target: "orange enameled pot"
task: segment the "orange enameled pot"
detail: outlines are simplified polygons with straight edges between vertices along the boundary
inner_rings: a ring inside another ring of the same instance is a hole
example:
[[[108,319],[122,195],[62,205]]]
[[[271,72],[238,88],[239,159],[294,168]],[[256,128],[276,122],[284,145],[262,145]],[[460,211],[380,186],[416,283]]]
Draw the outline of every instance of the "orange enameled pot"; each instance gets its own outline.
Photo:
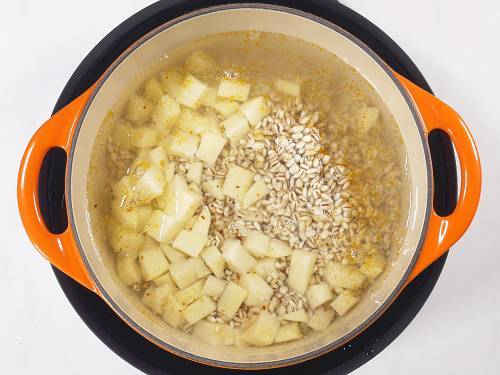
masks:
[[[132,45],[112,64],[95,85],[52,117],[38,130],[29,143],[22,160],[18,180],[18,200],[20,212],[25,229],[36,248],[55,266],[102,297],[118,315],[136,331],[160,347],[186,358],[215,366],[250,369],[284,366],[313,358],[346,343],[380,316],[406,285],[461,237],[473,219],[478,204],[481,186],[481,172],[478,153],[470,132],[458,114],[446,104],[395,73],[370,49],[350,34],[336,26],[314,16],[283,7],[246,4],[207,8],[170,21],[149,33]],[[315,44],[337,55],[363,75],[384,100],[380,105],[383,116],[392,116],[398,125],[407,154],[411,178],[408,226],[400,253],[392,256],[391,266],[366,292],[367,296],[348,314],[338,319],[328,330],[314,334],[298,341],[271,347],[245,349],[212,347],[168,326],[158,318],[144,311],[137,299],[116,280],[109,255],[101,242],[92,235],[87,210],[87,183],[92,147],[103,120],[128,82],[140,72],[140,68],[157,59],[170,49],[207,35],[228,31],[256,30],[286,34]],[[454,144],[460,161],[461,185],[457,206],[451,215],[442,218],[434,212],[432,205],[432,170],[426,136],[434,129],[441,129],[449,135]],[[41,216],[38,195],[39,172],[46,153],[53,147],[63,148],[68,156],[66,175],[66,197],[69,226],[62,234],[53,234],[47,230]]]

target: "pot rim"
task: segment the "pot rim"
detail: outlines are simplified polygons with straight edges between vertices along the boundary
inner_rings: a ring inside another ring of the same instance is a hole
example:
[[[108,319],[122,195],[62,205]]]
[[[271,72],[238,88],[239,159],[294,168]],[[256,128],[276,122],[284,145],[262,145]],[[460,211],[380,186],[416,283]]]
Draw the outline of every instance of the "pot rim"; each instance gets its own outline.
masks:
[[[394,74],[392,69],[372,50],[364,43],[346,30],[327,20],[307,12],[286,6],[263,3],[233,3],[235,4],[216,5],[193,11],[167,21],[144,35],[133,43],[119,55],[100,77],[86,103],[76,125],[72,139],[68,159],[65,181],[67,192],[67,201],[68,223],[73,231],[78,250],[89,275],[99,294],[118,316],[137,332],[161,348],[186,359],[216,367],[238,369],[263,369],[287,366],[309,360],[322,355],[343,345],[362,332],[383,314],[401,292],[420,255],[427,231],[431,212],[433,191],[431,158],[428,144],[425,137],[423,122],[419,111],[411,96],[407,90]],[[417,126],[423,148],[427,172],[427,198],[422,229],[414,254],[403,276],[383,303],[377,308],[359,325],[347,334],[328,344],[306,353],[284,359],[262,362],[232,362],[217,360],[200,356],[180,349],[151,334],[139,325],[124,312],[106,291],[91,267],[79,238],[73,213],[71,183],[75,147],[83,122],[92,102],[102,86],[120,64],[132,53],[156,35],[177,24],[192,18],[199,16],[222,11],[236,9],[260,9],[287,13],[305,18],[327,27],[340,34],[368,54],[387,74],[395,84],[406,102]]]

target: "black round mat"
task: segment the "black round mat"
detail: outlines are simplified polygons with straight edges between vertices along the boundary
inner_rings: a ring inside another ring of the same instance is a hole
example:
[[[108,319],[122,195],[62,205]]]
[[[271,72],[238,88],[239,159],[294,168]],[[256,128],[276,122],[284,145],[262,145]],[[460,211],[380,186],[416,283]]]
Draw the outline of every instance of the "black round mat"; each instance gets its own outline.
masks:
[[[56,277],[68,300],[88,327],[113,351],[132,365],[148,374],[191,374],[199,372],[205,374],[219,374],[236,372],[217,369],[184,360],[157,347],[132,330],[97,296],[58,270],[53,268]],[[275,374],[302,374],[306,372],[317,374],[346,374],[361,366],[379,353],[405,329],[422,307],[436,283],[446,260],[446,253],[407,286],[398,298],[376,322],[347,345],[316,359],[290,367],[263,371]],[[60,109],[88,88],[123,50],[142,35],[168,20],[190,11],[217,4],[229,3],[228,1],[190,0],[159,1],[135,14],[113,30],[91,51],[78,67],[63,90],[53,112]],[[431,91],[427,82],[408,56],[386,34],[360,15],[335,1],[321,0],[297,1],[281,1],[269,0],[265,3],[289,6],[320,16],[342,27],[360,39],[381,56],[392,68],[424,89]],[[444,133],[436,132],[429,139],[434,170],[435,190],[434,204],[438,213],[450,213],[455,205],[457,184],[455,160],[450,140]],[[64,171],[65,156],[55,153],[45,162],[41,175],[40,200],[48,228],[60,227],[61,198],[60,187]],[[53,191],[59,192],[54,196]]]

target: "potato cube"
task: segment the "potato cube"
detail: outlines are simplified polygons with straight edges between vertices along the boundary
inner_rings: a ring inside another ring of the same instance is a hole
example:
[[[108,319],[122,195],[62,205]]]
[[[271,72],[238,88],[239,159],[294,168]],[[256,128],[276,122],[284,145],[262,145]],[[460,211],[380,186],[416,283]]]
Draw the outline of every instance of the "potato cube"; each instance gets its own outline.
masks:
[[[217,93],[218,97],[224,97],[233,100],[242,101],[246,101],[248,97],[250,91],[251,85],[248,83],[241,80],[235,79],[223,78],[220,83]]]
[[[204,280],[199,280],[194,283],[183,289],[175,293],[175,297],[178,303],[182,306],[187,306],[197,299],[202,296],[202,292],[204,285]]]
[[[193,268],[198,279],[200,279],[210,274],[211,274],[211,272],[209,268],[208,268],[203,260],[199,255],[198,257],[189,259],[192,268]]]
[[[311,252],[300,250],[294,250],[291,255],[290,266],[289,275],[288,273],[287,283],[289,287],[299,293],[303,294],[306,292],[313,270],[317,255]]]
[[[361,287],[365,279],[365,275],[359,271],[356,267],[349,265],[345,265],[335,262],[328,262],[325,273],[325,278],[328,283],[331,287],[338,287],[356,290]]]
[[[127,286],[133,285],[141,282],[141,274],[140,269],[134,258],[129,256],[119,256],[116,261],[116,269],[117,275],[121,282]]]
[[[245,194],[243,200],[243,208],[246,209],[252,205],[259,200],[265,197],[270,191],[266,183],[262,180],[258,180],[253,184]]]
[[[137,222],[137,228],[136,230],[140,233],[144,233],[145,231],[145,226],[149,220],[153,212],[153,208],[150,206],[140,206],[133,209],[137,214],[138,221]]]
[[[178,120],[181,114],[181,107],[170,95],[166,94],[161,96],[157,105],[154,116],[155,127],[160,130],[167,131],[171,129],[175,124]]]
[[[273,85],[276,90],[288,95],[292,96],[297,98],[300,97],[300,85],[297,83],[288,80],[280,79],[276,79],[273,84]]]
[[[251,186],[253,181],[254,173],[250,171],[238,166],[234,164],[230,166],[226,175],[222,189],[223,194],[241,202],[245,194]]]
[[[173,263],[178,261],[181,260],[186,259],[186,255],[170,246],[170,245],[165,244],[161,244],[160,246],[165,255],[169,261],[169,262]]]
[[[331,308],[322,306],[315,310],[310,318],[307,323],[311,328],[317,331],[321,331],[327,328],[332,320],[334,316],[334,312]]]
[[[168,92],[171,96],[175,98],[181,90],[184,80],[184,74],[178,67],[177,69],[173,69],[166,72],[162,72],[160,75],[160,82],[164,91]]]
[[[193,182],[196,184],[200,184],[201,182],[202,175],[203,171],[203,164],[200,162],[194,161],[190,163],[187,166],[186,178],[188,182]]]
[[[130,255],[134,260],[139,251],[142,247],[144,242],[144,236],[125,226],[120,225],[111,233],[110,243],[114,251],[123,255]]]
[[[246,273],[249,271],[255,266],[256,262],[255,258],[251,255],[244,249],[239,241],[229,240],[225,240],[221,248],[223,257],[231,270],[237,273],[242,274]]]
[[[241,338],[242,334],[244,329],[242,327],[238,327],[233,329],[233,336],[234,342],[233,340],[234,346],[235,346],[239,348],[245,348],[250,346],[248,343]]]
[[[188,259],[180,260],[170,265],[170,274],[175,283],[179,288],[183,289],[192,284],[196,282],[198,278],[196,273],[192,266],[192,264]]]
[[[146,169],[135,185],[135,193],[138,198],[139,196],[141,200],[150,200],[155,198],[162,194],[166,185],[165,178],[163,171],[155,165],[151,165],[150,167]]]
[[[283,320],[306,323],[308,320],[307,314],[304,309],[301,309],[285,314],[279,318]]]
[[[247,291],[235,283],[231,281],[228,282],[223,291],[217,302],[217,311],[227,319],[231,319],[238,310],[246,297]]]
[[[216,308],[216,303],[208,296],[202,296],[194,302],[187,307],[183,312],[184,317],[188,324],[191,325],[195,324],[197,322],[213,312]]]
[[[175,194],[175,198],[169,200],[164,208],[164,212],[168,215],[173,216],[178,224],[182,227],[193,217],[194,213],[202,203],[202,197],[198,194],[191,191],[177,190]]]
[[[190,72],[194,74],[203,76],[211,73],[219,69],[217,64],[213,58],[208,54],[202,51],[195,51],[187,58],[185,63],[186,69]]]
[[[205,132],[201,137],[200,143],[196,157],[200,160],[204,161],[211,165],[215,164],[219,156],[227,142],[227,139],[222,135],[209,132]]]
[[[160,209],[164,210],[167,205],[175,204],[178,197],[178,192],[181,191],[190,192],[188,184],[185,177],[181,174],[175,174],[167,184],[162,195],[156,198],[156,200]]]
[[[314,309],[319,306],[331,300],[333,296],[328,285],[329,284],[323,283],[312,285],[308,288],[305,295],[311,308]]]
[[[157,147],[152,149],[148,152],[147,159],[149,161],[157,167],[162,170],[163,170],[168,162],[167,161],[167,156],[165,152],[163,147]]]
[[[245,304],[249,306],[261,306],[267,303],[270,299],[273,293],[273,290],[267,283],[263,278],[255,273],[248,273],[242,275],[239,283],[248,293],[245,300]]]
[[[374,279],[378,277],[383,271],[385,267],[386,263],[386,259],[380,252],[376,252],[367,256],[364,262],[359,269],[359,271],[369,278]]]
[[[270,113],[269,107],[267,102],[265,98],[261,96],[251,99],[240,105],[239,110],[246,118],[250,124],[254,125],[254,126],[266,116]]]
[[[156,145],[158,138],[159,133],[156,129],[149,127],[144,126],[142,127],[131,128],[129,131],[129,135],[128,144],[131,146],[139,149],[152,147]]]
[[[194,223],[191,229],[192,232],[195,233],[200,234],[198,235],[208,236],[208,234],[211,222],[211,214],[210,210],[208,206],[204,206],[200,214]]]
[[[222,181],[221,181],[217,179],[213,179],[215,180],[210,180],[203,183],[202,182],[202,187],[205,192],[210,195],[219,200],[223,200],[224,199],[224,195],[222,192],[222,185],[223,185]]]
[[[129,100],[127,104],[126,112],[127,114],[127,118],[133,121],[138,122],[143,122],[148,120],[151,116],[154,105],[151,101],[144,97],[139,95],[133,95]]]
[[[179,328],[185,325],[186,322],[182,313],[184,306],[178,303],[175,297],[171,295],[169,295],[166,300],[164,306],[162,318],[170,325],[175,328]]]
[[[154,77],[153,77],[146,82],[145,87],[145,93],[148,98],[154,102],[156,102],[164,93],[163,88],[160,82]]]
[[[343,292],[339,294],[331,304],[331,306],[339,316],[343,316],[355,305],[359,302],[359,297],[355,295],[352,291],[348,290],[344,290]]]
[[[271,274],[272,272],[276,270],[276,266],[277,260],[276,258],[264,258],[259,260],[258,260],[254,267],[253,266],[252,271],[256,273],[260,276],[264,278],[265,278]]]
[[[214,107],[217,101],[217,92],[214,88],[208,87],[207,87],[204,92],[200,100],[202,105],[206,106],[207,107]]]
[[[153,278],[153,283],[158,287],[163,285],[168,284],[172,286],[176,287],[174,282],[169,273],[167,272],[160,276],[154,279]]]
[[[200,255],[203,259],[207,265],[214,274],[216,276],[220,278],[224,276],[225,261],[218,249],[214,246],[210,246],[201,251]]]
[[[241,338],[250,344],[257,346],[266,346],[272,344],[280,327],[280,323],[278,319],[263,309],[259,315],[256,321],[246,329],[243,332]]]
[[[299,323],[295,322],[294,322],[281,326],[279,328],[275,337],[275,343],[279,343],[286,342],[302,338],[303,336],[299,326]]]
[[[135,231],[137,230],[138,222],[139,221],[138,217],[138,213],[136,209],[128,209],[121,206],[121,201],[114,199],[111,204],[111,211],[115,219],[121,224]]]
[[[366,133],[375,125],[378,119],[380,111],[378,107],[363,107],[358,110],[357,115],[357,120],[358,128],[361,132]]]
[[[130,142],[131,133],[134,129],[129,122],[121,121],[114,125],[111,134],[111,139],[112,143],[123,148],[129,149],[133,147]]]
[[[171,142],[168,149],[168,154],[189,159],[193,159],[197,151],[200,140],[198,136],[179,130],[177,130],[172,136]]]
[[[269,257],[276,258],[282,258],[288,256],[292,253],[292,251],[289,245],[283,241],[275,239],[271,239],[269,243],[269,247],[268,247],[266,255]]]
[[[144,279],[147,281],[150,281],[168,271],[169,267],[169,264],[165,256],[159,247],[151,248],[145,249],[140,252],[138,257]]]
[[[209,322],[205,320],[201,320],[195,324],[193,328],[193,336],[212,346],[230,346],[234,344],[234,339],[233,328],[232,328],[226,324]]]
[[[159,314],[163,314],[163,308],[169,296],[173,295],[177,290],[175,286],[169,284],[165,284],[158,287],[151,285],[145,292],[141,300],[142,300],[144,304]]]
[[[159,210],[154,210],[145,226],[146,233],[157,241],[162,243],[167,242],[174,238],[178,231],[178,226],[176,221],[174,217],[170,216]]]
[[[193,134],[198,135],[208,132],[211,132],[220,135],[221,131],[216,120],[210,116],[204,115],[192,110],[187,109],[183,109],[178,121],[178,128],[183,131]]]
[[[197,257],[205,245],[208,239],[207,237],[190,231],[182,230],[177,236],[172,243],[172,246],[176,249],[192,257]]]
[[[243,247],[255,257],[264,257],[266,254],[269,247],[270,237],[259,231],[254,230],[249,233],[243,242]]]
[[[221,122],[221,126],[224,128],[226,137],[233,143],[237,142],[239,140],[247,135],[250,131],[250,127],[249,127],[247,118],[238,112],[232,115],[225,120]]]
[[[238,110],[239,104],[238,102],[230,100],[226,100],[222,99],[223,100],[217,100],[212,106],[217,112],[226,118],[227,118],[233,114]]]
[[[204,286],[202,293],[204,295],[210,296],[216,299],[221,295],[224,289],[227,282],[224,280],[214,276],[210,275],[207,279]]]
[[[195,109],[199,107],[201,103],[201,99],[207,86],[192,75],[187,75],[183,82],[180,90],[176,97],[176,101],[181,104],[187,107]]]

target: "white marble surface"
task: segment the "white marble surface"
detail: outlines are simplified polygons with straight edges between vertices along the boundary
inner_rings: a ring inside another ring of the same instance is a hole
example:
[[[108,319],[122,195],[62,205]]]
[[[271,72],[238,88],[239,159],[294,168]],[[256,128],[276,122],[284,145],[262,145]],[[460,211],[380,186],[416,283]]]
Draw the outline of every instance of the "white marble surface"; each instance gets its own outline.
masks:
[[[500,178],[499,74],[500,54],[498,46],[500,6],[496,1],[423,1],[408,3],[394,0],[374,1],[344,1],[377,24],[399,43],[415,61],[439,96],[460,111],[475,135],[482,158],[484,173],[483,198],[475,221],[466,235],[453,249],[441,278],[426,305],[405,332],[377,357],[354,373],[359,374],[496,374],[500,368],[500,255],[497,236],[498,232],[500,201],[497,191]],[[92,373],[137,374],[137,370],[116,356],[89,331],[66,300],[48,265],[31,246],[20,224],[15,197],[18,162],[28,139],[48,116],[61,90],[75,68],[89,50],[117,24],[151,2],[142,0],[101,1],[26,0],[2,2],[0,78],[1,93],[0,110],[5,135],[0,137],[1,151],[5,175],[1,186],[0,232],[4,242],[0,263],[0,374],[88,374]]]

